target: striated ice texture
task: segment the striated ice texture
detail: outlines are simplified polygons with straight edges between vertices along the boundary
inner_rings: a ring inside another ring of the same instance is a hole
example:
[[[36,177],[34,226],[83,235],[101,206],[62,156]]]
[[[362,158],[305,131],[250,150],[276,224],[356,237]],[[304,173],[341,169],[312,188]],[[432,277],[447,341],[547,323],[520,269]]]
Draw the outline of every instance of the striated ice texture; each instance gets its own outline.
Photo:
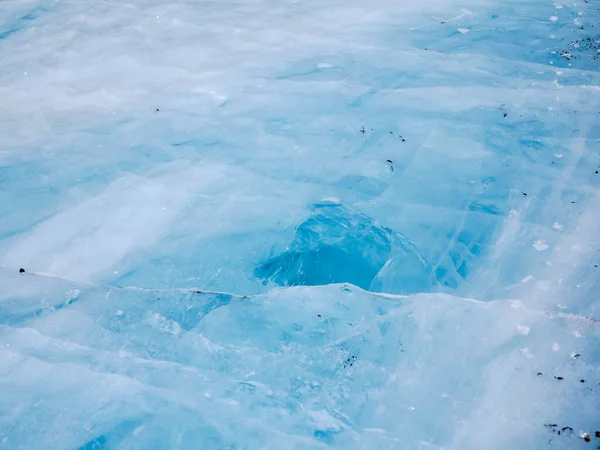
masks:
[[[598,0],[557,3],[551,1],[315,0],[182,1],[134,0],[0,0],[0,449],[96,450],[145,449],[438,449],[596,449],[600,444],[600,7]]]

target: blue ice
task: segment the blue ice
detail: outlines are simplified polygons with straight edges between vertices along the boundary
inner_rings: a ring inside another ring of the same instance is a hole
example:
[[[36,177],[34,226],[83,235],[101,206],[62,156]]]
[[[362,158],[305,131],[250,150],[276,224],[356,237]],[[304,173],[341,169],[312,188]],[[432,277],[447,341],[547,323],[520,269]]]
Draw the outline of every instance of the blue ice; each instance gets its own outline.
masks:
[[[258,0],[249,2],[29,0],[0,2],[0,449],[403,449],[590,449],[600,446],[600,275],[600,14],[594,1],[567,3],[520,1],[413,1]]]

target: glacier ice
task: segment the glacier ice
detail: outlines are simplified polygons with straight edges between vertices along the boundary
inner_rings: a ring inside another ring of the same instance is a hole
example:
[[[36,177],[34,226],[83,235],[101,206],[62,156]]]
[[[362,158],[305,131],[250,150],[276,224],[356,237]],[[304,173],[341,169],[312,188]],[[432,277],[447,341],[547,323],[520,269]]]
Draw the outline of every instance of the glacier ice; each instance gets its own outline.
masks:
[[[417,1],[258,0],[243,2],[131,0],[127,1],[26,0],[0,3],[0,449],[314,449],[582,449],[599,447],[600,418],[600,266],[600,35],[596,28],[600,17],[595,0],[565,4],[551,2]]]

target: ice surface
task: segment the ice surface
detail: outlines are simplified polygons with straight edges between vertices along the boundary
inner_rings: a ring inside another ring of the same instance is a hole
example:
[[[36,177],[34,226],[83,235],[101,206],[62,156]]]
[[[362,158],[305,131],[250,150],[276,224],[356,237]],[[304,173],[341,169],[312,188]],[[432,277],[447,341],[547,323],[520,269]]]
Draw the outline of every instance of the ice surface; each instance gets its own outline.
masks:
[[[598,448],[600,369],[600,255],[600,38],[598,2],[457,1],[256,0],[243,2],[157,1],[0,0],[0,448],[91,449],[314,449],[571,449]]]

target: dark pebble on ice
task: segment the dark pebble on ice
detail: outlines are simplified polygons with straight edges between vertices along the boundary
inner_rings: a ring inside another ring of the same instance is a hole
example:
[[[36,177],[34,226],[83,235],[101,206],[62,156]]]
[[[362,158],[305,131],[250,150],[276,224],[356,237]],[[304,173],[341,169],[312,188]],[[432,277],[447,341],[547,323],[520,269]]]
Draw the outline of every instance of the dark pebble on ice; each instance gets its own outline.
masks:
[[[522,194],[525,198],[527,195],[527,193],[523,192],[522,193]]]
[[[583,437],[583,438],[585,442],[589,442],[591,441],[591,437],[590,435],[586,433]]]
[[[558,426],[559,425],[555,424],[547,423],[549,424],[544,424],[545,427],[554,428]]]
[[[157,107],[155,111],[158,112],[159,112],[159,109]]]
[[[600,431],[596,431],[595,433],[595,437],[598,438],[600,438]]]
[[[24,268],[20,268],[19,271],[19,273],[25,273],[25,269]]]
[[[574,354],[573,357],[575,359],[579,358],[580,356],[580,354]]]
[[[507,117],[507,113],[503,113],[503,117]]]
[[[319,318],[323,316],[319,315],[321,314],[317,314],[317,318],[318,316]]]
[[[562,377],[557,377],[555,376],[554,378],[560,381],[564,380],[564,378]]]
[[[543,375],[540,371],[539,373],[538,371],[537,376],[539,376]]]
[[[391,164],[393,164],[393,161],[389,159],[386,160],[386,161]]]
[[[581,383],[585,383],[585,380],[583,379],[580,380]]]

